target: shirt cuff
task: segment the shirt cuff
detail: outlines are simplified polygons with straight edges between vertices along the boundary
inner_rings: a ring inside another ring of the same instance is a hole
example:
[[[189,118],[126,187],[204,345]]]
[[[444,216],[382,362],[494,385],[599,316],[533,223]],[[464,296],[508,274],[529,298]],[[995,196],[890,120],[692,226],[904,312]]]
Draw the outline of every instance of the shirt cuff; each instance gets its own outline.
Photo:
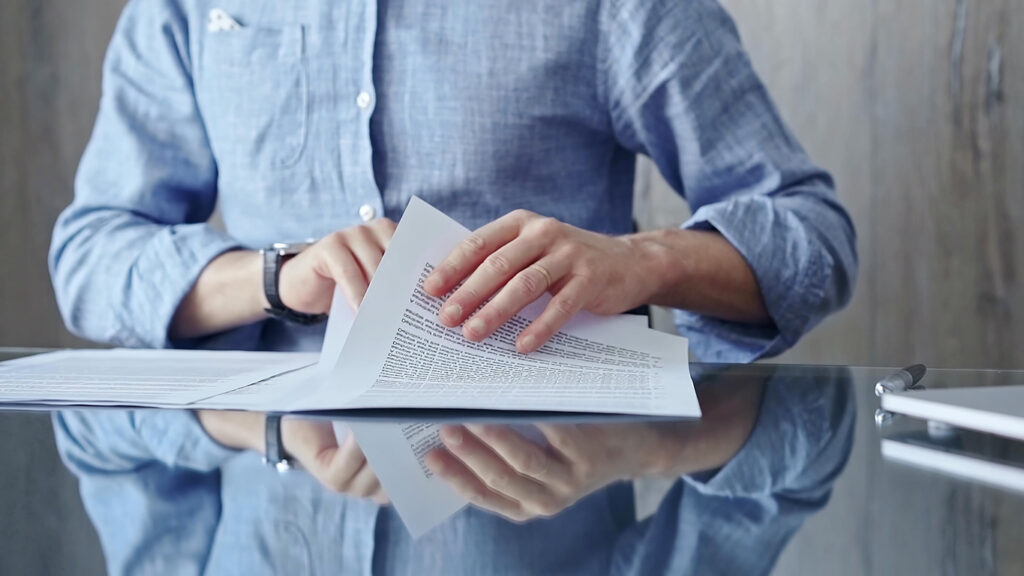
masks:
[[[125,287],[125,304],[119,324],[126,333],[116,339],[123,344],[136,347],[165,348],[173,345],[168,336],[171,323],[180,304],[210,261],[225,252],[242,247],[237,241],[204,223],[162,227],[147,244],[131,268]]]
[[[206,432],[192,411],[180,410],[138,410],[133,412],[134,427],[155,458],[168,467],[177,468],[186,468],[202,472],[209,472],[219,468],[225,461],[241,452],[226,447],[213,440]]]
[[[716,230],[741,254],[753,271],[773,326],[754,326],[717,319],[683,310],[674,310],[676,327],[690,339],[691,348],[698,359],[707,362],[747,363],[762,357],[779,354],[794,345],[802,335],[821,319],[817,312],[824,297],[824,283],[831,271],[831,258],[818,244],[801,221],[792,211],[775,206],[775,199],[762,196],[745,196],[702,207],[681,227],[685,229]]]

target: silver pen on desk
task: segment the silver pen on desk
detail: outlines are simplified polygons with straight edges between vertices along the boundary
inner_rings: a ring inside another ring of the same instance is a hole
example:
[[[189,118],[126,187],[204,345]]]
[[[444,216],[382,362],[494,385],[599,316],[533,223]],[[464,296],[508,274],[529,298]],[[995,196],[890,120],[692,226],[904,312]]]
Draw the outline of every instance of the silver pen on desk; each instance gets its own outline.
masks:
[[[894,392],[901,392],[916,388],[918,383],[923,379],[927,369],[923,364],[915,364],[899,370],[877,382],[875,386],[875,394],[880,397],[884,394]]]

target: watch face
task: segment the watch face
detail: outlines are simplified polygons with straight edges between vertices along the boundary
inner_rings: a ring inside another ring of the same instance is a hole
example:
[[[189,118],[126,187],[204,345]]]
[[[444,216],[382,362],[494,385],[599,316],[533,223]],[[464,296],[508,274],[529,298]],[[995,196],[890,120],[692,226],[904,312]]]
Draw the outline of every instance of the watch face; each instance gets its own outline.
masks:
[[[288,256],[300,253],[314,243],[313,239],[308,241],[297,243],[273,243],[270,250],[276,252],[281,256]]]

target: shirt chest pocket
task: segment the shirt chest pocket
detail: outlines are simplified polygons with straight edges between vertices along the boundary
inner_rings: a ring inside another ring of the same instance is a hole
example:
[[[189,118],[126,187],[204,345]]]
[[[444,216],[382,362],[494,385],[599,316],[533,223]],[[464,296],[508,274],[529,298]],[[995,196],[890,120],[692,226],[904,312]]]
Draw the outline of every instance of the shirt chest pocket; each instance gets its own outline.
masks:
[[[296,165],[302,157],[307,140],[309,105],[309,80],[304,48],[304,28],[298,25],[277,28],[249,27],[207,33],[198,77],[197,96],[213,152],[221,172],[239,178],[253,177],[261,172],[285,170]]]

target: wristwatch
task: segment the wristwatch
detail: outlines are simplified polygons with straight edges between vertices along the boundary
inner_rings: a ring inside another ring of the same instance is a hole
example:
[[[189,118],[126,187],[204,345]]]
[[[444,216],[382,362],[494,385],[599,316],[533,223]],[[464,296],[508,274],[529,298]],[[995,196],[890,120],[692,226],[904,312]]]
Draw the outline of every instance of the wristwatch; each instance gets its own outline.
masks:
[[[285,454],[282,441],[281,428],[282,414],[267,414],[266,418],[265,433],[265,454],[263,461],[267,466],[275,469],[282,474],[289,471],[294,467],[291,461]]]
[[[285,260],[299,253],[313,243],[305,242],[303,243],[275,243],[271,247],[260,250],[263,264],[263,283],[265,296],[270,306],[264,310],[274,317],[290,322],[302,325],[312,325],[322,322],[327,319],[327,314],[311,314],[299,312],[288,308],[281,300],[278,288],[281,267]]]

